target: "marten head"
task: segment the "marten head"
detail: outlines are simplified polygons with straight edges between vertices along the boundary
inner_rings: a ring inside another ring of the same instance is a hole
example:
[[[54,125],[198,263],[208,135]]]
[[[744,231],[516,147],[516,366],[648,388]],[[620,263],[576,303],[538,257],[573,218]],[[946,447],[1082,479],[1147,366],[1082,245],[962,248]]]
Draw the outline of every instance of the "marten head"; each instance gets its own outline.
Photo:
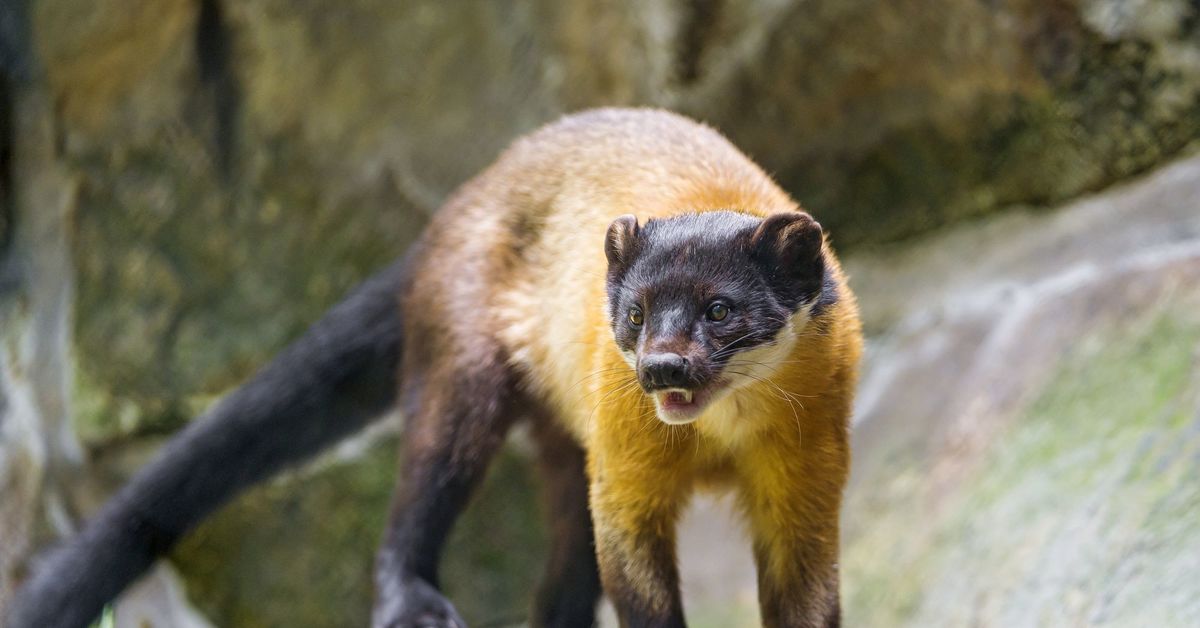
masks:
[[[805,213],[780,213],[764,219],[732,211],[718,211],[651,220],[640,226],[633,215],[619,217],[608,229],[605,248],[608,261],[607,292],[611,324],[618,347],[637,374],[642,389],[653,398],[661,421],[674,424],[687,423],[699,417],[710,403],[731,390],[768,378],[793,345],[796,326],[820,299],[825,276],[821,226]]]

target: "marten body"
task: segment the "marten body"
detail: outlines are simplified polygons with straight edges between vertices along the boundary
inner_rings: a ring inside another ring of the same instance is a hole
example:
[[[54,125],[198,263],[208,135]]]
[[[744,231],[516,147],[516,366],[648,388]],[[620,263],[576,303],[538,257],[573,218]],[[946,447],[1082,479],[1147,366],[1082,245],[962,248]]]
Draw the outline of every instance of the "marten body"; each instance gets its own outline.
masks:
[[[294,462],[350,430],[329,424],[341,413],[358,422],[394,400],[373,387],[358,390],[353,378],[399,376],[398,402],[406,416],[402,477],[376,570],[375,626],[459,626],[462,621],[437,591],[437,564],[448,530],[513,423],[528,419],[540,447],[552,533],[551,560],[533,612],[537,626],[591,626],[602,586],[625,626],[683,626],[674,542],[676,520],[694,489],[711,486],[735,491],[751,532],[764,625],[825,627],[838,625],[838,513],[849,464],[847,431],[861,342],[855,301],[819,226],[757,167],[717,133],[679,116],[659,111],[612,109],[569,116],[518,141],[490,167],[460,189],[438,213],[402,268],[370,283],[213,414],[178,438],[172,456],[152,463],[51,565],[89,565],[64,583],[39,573],[13,626],[60,618],[67,626],[124,585],[93,586],[95,560],[116,560],[102,546],[139,543],[147,528],[161,536],[143,553],[151,558],[242,485]],[[302,421],[307,445],[291,449],[240,450],[237,475],[213,463],[213,489],[195,489],[180,469],[203,443],[230,440],[228,429],[293,429],[288,421]],[[310,386],[332,379],[317,404],[308,390],[287,392],[275,406],[253,391],[279,385],[285,371],[308,368],[297,377]],[[400,292],[400,317],[394,325],[383,318],[377,300],[388,281]],[[399,349],[367,354],[366,338],[382,338]],[[267,406],[243,420],[237,412],[255,402]],[[331,328],[357,340],[334,343]],[[80,608],[77,614],[51,610],[55,605]],[[145,512],[171,511],[166,521]]]
[[[558,498],[582,505],[588,488],[604,585],[622,617],[629,625],[668,625],[681,623],[672,531],[683,504],[698,485],[720,485],[735,490],[747,516],[759,565],[764,621],[771,626],[829,625],[837,610],[838,507],[848,468],[847,427],[860,348],[859,329],[853,297],[817,227],[807,253],[819,257],[816,291],[779,334],[773,346],[754,348],[756,365],[741,361],[747,379],[684,426],[659,421],[653,399],[637,384],[637,373],[614,339],[614,326],[625,323],[624,311],[614,312],[609,288],[613,264],[602,245],[614,219],[632,213],[639,224],[710,212],[717,223],[683,231],[661,251],[673,257],[660,271],[681,264],[683,273],[661,281],[690,291],[701,278],[689,275],[686,269],[734,263],[720,236],[694,255],[726,259],[689,259],[690,241],[744,219],[749,232],[765,217],[800,210],[764,173],[713,130],[664,112],[602,110],[564,119],[517,142],[492,166],[451,199],[429,227],[403,303],[407,347],[401,381],[418,382],[412,391],[410,458],[418,458],[441,440],[493,421],[502,426],[531,407],[542,432],[565,432],[544,447],[586,452],[588,477],[571,480],[578,495]],[[587,539],[555,541],[577,553],[559,561],[589,564]],[[448,400],[463,403],[461,420],[472,428],[446,430]],[[473,439],[468,456],[484,460],[499,438]],[[580,473],[582,462],[571,462],[551,474]],[[501,410],[481,421],[478,405]],[[562,582],[562,574],[551,574],[547,582]]]

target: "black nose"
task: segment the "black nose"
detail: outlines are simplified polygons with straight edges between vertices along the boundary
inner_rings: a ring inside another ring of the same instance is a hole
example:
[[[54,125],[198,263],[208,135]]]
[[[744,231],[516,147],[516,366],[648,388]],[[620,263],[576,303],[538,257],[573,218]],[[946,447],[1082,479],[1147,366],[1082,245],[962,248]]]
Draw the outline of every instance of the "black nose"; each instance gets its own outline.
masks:
[[[688,380],[688,363],[686,359],[676,353],[659,353],[646,356],[642,358],[642,370],[645,382],[651,388],[674,388],[687,386]]]

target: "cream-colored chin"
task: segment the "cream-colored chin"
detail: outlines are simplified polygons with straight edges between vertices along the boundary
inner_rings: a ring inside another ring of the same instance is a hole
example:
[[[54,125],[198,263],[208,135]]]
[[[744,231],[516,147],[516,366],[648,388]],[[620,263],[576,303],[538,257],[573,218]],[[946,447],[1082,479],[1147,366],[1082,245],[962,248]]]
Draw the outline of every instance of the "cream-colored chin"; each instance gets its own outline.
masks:
[[[664,412],[662,409],[658,409],[657,415],[660,421],[669,425],[686,425],[692,423],[698,419],[698,415],[683,417],[672,416],[672,414]]]

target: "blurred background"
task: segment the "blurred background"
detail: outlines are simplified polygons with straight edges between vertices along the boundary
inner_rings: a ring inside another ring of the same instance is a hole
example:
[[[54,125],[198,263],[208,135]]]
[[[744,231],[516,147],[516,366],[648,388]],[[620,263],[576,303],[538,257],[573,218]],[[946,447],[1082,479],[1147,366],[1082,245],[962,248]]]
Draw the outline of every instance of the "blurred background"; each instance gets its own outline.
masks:
[[[860,297],[869,343],[854,427],[855,467],[843,518],[843,603],[849,626],[1200,625],[1200,155],[1200,4],[1194,0],[567,0],[507,1],[371,0],[5,0],[0,15],[0,608],[37,550],[72,530],[175,430],[247,376],[364,276],[400,254],[444,198],[517,136],[567,112],[599,105],[652,105],[676,110],[715,125],[763,166],[829,229]],[[312,465],[250,492],[201,527],[117,606],[118,624],[131,626],[365,626],[371,598],[370,565],[394,479],[396,418]],[[520,625],[540,567],[544,531],[523,438],[516,436],[457,530],[444,568],[447,592],[473,626]],[[687,517],[680,549],[689,619],[699,627],[758,625],[749,548],[725,501],[704,497]]]

